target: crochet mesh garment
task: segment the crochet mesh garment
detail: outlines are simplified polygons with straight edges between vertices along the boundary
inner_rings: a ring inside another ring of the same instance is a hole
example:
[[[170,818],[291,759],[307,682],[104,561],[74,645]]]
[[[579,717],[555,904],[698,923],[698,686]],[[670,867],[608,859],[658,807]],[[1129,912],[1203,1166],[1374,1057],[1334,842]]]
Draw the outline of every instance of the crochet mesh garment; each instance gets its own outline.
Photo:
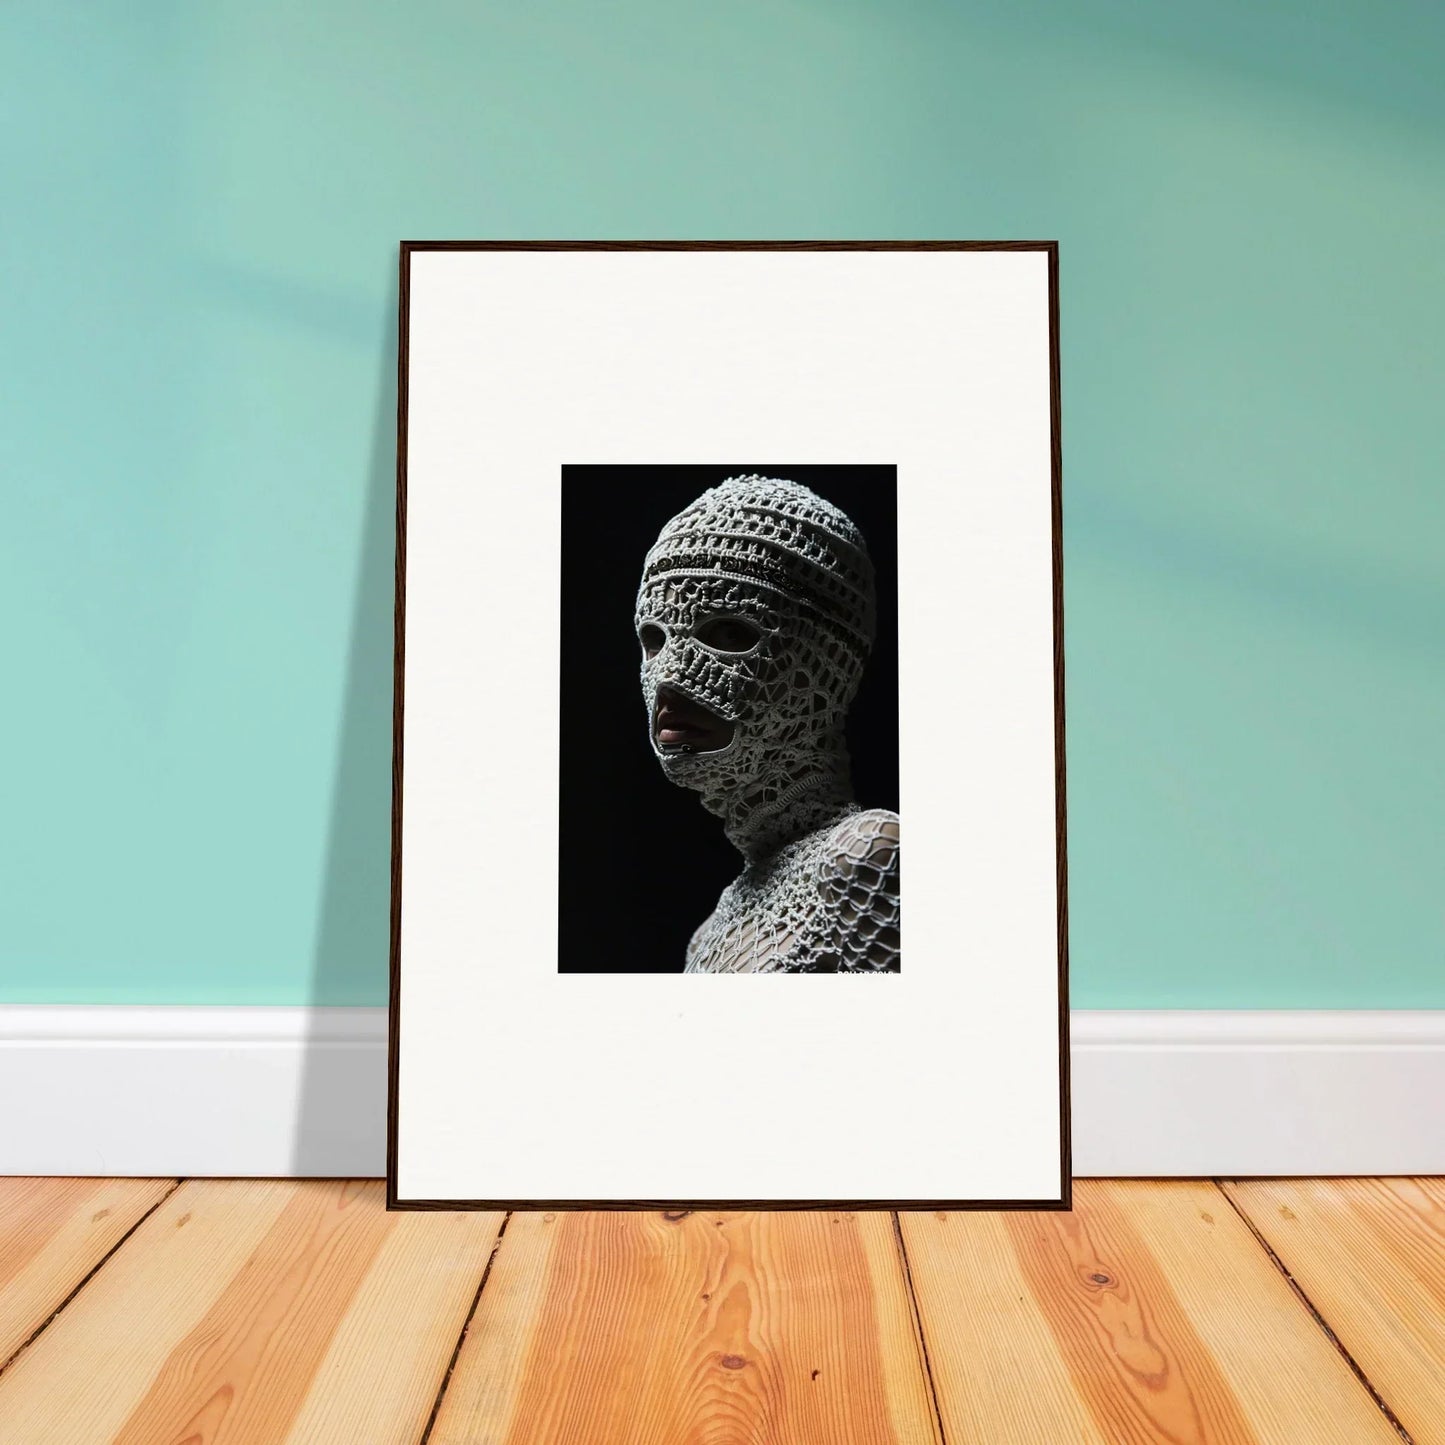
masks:
[[[899,970],[899,826],[896,812],[861,808],[853,797],[843,725],[874,639],[874,571],[860,532],[840,510],[801,484],[743,475],[711,488],[666,524],[646,558],[633,621],[644,641],[642,684],[652,746],[668,779],[699,792],[705,807],[719,816],[746,864],[688,943],[687,972],[870,972]],[[689,699],[733,727],[727,744],[708,751],[659,744],[654,723],[659,689]],[[747,650],[729,650],[702,640],[721,618],[743,624]]]

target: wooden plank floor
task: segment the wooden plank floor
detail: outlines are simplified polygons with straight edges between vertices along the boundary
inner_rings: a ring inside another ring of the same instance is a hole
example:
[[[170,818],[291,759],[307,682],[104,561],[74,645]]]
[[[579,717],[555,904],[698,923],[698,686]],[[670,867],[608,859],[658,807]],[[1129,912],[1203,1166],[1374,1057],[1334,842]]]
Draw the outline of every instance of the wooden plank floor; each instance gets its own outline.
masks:
[[[1195,1445],[1445,1445],[1445,1184],[1430,1180],[1077,1182],[1072,1214],[887,1212],[387,1214],[376,1181],[0,1180],[0,1440],[7,1445],[392,1445]]]

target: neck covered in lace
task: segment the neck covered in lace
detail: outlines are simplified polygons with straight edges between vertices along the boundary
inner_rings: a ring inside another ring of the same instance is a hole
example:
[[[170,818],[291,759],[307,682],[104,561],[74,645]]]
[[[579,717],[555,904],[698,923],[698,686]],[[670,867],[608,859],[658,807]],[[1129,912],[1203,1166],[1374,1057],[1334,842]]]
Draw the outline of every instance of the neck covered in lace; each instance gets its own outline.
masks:
[[[782,847],[857,809],[851,778],[850,758],[841,733],[824,736],[802,756],[795,754],[769,768],[749,785],[703,796],[704,807],[722,817],[727,838],[749,862],[762,861]]]

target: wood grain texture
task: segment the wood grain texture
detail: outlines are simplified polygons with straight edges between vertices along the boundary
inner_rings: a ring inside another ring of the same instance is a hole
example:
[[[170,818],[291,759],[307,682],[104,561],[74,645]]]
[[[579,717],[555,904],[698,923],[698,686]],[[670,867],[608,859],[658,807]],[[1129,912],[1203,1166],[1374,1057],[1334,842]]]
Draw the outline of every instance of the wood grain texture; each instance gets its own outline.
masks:
[[[425,1424],[501,1222],[496,1215],[398,1217],[386,1214],[380,1182],[197,1181],[181,1186],[143,1225],[0,1380],[0,1439],[131,1445],[249,1445],[253,1442],[415,1442]]]
[[[1398,1435],[1220,1192],[1208,1183],[1076,1181],[1072,1214],[905,1214],[901,1226],[946,1436],[949,1440],[1002,1442],[1067,1441],[1088,1445],[1355,1445],[1399,1445]]]
[[[70,1178],[0,1178],[0,1368],[5,1364],[48,1319],[137,1222],[175,1187],[175,1180]]]
[[[438,1416],[431,1445],[936,1445],[935,1423],[892,1221],[886,1214],[685,1212],[517,1214],[509,1224]]]
[[[1401,1437],[1261,1242],[1266,1240],[1418,1445],[1445,1440],[1445,1181],[1399,1180],[1256,1181],[1228,1184],[1078,1181],[1074,1213],[909,1213],[898,1222],[906,1257],[887,1213],[678,1211],[517,1214],[496,1246],[501,1215],[383,1212],[381,1182],[191,1181],[79,1180],[0,1180],[0,1322],[24,1320],[24,1338],[51,1321],[0,1375],[0,1441],[73,1445],[412,1445],[421,1440],[474,1299],[478,1303],[428,1445],[939,1445],[928,1376],[937,1390],[948,1441],[1010,1445],[1397,1445]],[[909,1298],[910,1276],[923,1327],[920,1341]]]
[[[1388,1179],[1227,1181],[1226,1191],[1268,1244],[1417,1445],[1445,1441],[1445,1179]]]

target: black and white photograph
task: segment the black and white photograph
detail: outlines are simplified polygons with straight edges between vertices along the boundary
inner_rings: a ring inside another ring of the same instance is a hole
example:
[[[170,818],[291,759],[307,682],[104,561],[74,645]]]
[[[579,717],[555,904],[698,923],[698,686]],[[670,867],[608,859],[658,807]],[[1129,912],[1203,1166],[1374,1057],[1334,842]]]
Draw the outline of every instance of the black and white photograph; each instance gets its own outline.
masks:
[[[1065,793],[1056,249],[1051,243],[438,242],[401,248],[388,1197],[393,1209],[894,1206],[1057,1209],[1069,1201]]]
[[[564,466],[562,506],[558,968],[562,972],[899,973],[901,962],[896,595],[896,468],[741,463],[733,465]]]

